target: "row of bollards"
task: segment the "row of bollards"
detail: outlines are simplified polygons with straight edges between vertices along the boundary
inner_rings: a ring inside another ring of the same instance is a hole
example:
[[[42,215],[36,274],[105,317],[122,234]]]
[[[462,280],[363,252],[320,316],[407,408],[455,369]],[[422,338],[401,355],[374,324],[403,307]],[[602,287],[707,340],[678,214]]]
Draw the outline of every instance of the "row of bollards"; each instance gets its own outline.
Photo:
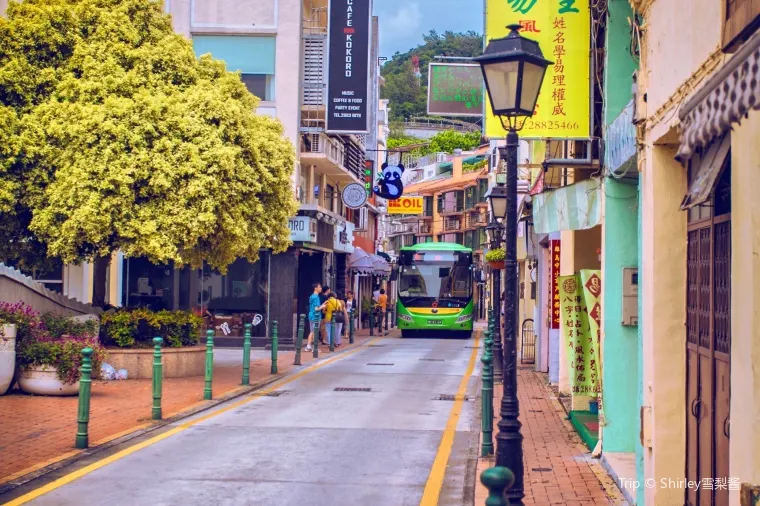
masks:
[[[484,333],[484,350],[481,360],[483,364],[482,379],[482,434],[481,457],[488,457],[494,455],[493,430],[493,421],[494,417],[493,404],[494,387],[493,366],[493,339],[495,335],[496,318],[493,308],[489,307],[487,311],[488,328]],[[480,481],[488,489],[489,494],[485,502],[485,506],[508,506],[509,502],[505,495],[507,490],[514,484],[514,475],[508,468],[496,466],[485,470],[480,476]]]
[[[78,449],[86,449],[89,445],[89,429],[90,407],[92,376],[92,358],[93,350],[89,347],[82,350],[82,364],[80,372],[77,419],[77,429],[74,446]],[[152,420],[159,420],[163,418],[162,409],[163,372],[162,353],[163,338],[156,336],[153,340],[154,349],[153,356],[152,394]],[[213,396],[212,390],[214,359],[214,330],[207,330],[203,400],[211,400]],[[243,368],[241,385],[250,385],[251,324],[245,324],[243,351]],[[278,374],[278,321],[272,321],[271,337],[272,341],[271,366],[271,374]],[[299,345],[303,337],[303,323],[304,315],[301,315],[301,322],[299,326]],[[297,365],[300,365],[300,346],[297,350]]]

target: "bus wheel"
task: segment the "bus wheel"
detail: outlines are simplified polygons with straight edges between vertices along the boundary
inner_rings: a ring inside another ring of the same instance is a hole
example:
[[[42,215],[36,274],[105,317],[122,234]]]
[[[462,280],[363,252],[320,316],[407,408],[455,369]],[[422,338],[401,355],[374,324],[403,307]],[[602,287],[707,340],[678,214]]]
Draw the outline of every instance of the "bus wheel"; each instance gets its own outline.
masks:
[[[408,338],[410,334],[409,333],[408,331],[401,330],[401,338]]]

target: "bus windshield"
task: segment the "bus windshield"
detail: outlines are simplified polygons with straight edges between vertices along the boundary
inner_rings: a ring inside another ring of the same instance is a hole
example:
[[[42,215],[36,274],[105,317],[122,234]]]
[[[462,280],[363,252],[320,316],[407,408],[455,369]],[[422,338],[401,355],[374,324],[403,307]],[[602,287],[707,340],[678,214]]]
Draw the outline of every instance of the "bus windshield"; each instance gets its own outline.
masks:
[[[471,262],[468,256],[449,252],[426,252],[424,253],[416,253],[413,258],[408,258],[401,267],[399,282],[399,295],[402,301],[414,299],[421,300],[426,299],[430,302],[434,299],[452,299],[464,302],[468,301],[471,296],[472,284]]]

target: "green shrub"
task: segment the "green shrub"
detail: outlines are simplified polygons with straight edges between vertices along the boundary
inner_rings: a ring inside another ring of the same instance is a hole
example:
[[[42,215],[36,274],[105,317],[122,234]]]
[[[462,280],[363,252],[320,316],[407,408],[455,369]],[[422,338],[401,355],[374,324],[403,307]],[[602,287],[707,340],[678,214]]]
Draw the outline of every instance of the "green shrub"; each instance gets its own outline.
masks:
[[[152,347],[152,338],[157,337],[163,337],[165,346],[174,347],[192,346],[199,343],[202,318],[186,311],[171,311],[163,310],[156,313],[146,309],[136,309],[134,310],[119,310],[106,312],[101,317],[102,330],[101,335],[104,344],[121,348],[138,347]]]
[[[505,260],[505,248],[499,248],[497,249],[489,250],[484,257],[487,262],[500,262]]]

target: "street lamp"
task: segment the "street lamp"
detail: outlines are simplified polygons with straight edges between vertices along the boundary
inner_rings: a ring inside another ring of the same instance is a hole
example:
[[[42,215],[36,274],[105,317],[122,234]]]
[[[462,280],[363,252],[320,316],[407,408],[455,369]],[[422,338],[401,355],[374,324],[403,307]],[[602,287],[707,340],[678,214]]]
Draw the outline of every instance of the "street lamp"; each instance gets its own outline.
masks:
[[[501,270],[492,267],[492,297],[494,313],[496,324],[494,330],[492,351],[493,357],[493,372],[494,380],[502,381],[504,359],[500,328],[501,326]],[[494,250],[501,248],[503,231],[503,227],[497,220],[492,209],[491,214],[491,220],[486,230],[489,240],[489,249]],[[490,190],[485,197],[489,199]],[[490,206],[492,200],[488,200]]]
[[[519,315],[517,248],[517,156],[519,139],[517,131],[524,125],[525,119],[518,125],[518,117],[526,118],[533,115],[538,97],[547,67],[553,63],[545,59],[537,42],[519,35],[520,24],[508,25],[510,32],[505,38],[491,40],[482,56],[474,59],[480,64],[494,115],[499,117],[507,133],[506,148],[500,151],[500,155],[506,162],[506,187],[498,183],[489,193],[489,204],[494,218],[504,217],[506,237],[505,250],[505,293],[504,304],[505,322],[503,351],[504,355],[503,376],[504,389],[498,425],[496,464],[510,469],[515,477],[515,483],[505,494],[512,504],[521,504],[524,496],[524,478],[521,425],[519,421],[519,404],[517,396],[517,361],[516,340]]]

